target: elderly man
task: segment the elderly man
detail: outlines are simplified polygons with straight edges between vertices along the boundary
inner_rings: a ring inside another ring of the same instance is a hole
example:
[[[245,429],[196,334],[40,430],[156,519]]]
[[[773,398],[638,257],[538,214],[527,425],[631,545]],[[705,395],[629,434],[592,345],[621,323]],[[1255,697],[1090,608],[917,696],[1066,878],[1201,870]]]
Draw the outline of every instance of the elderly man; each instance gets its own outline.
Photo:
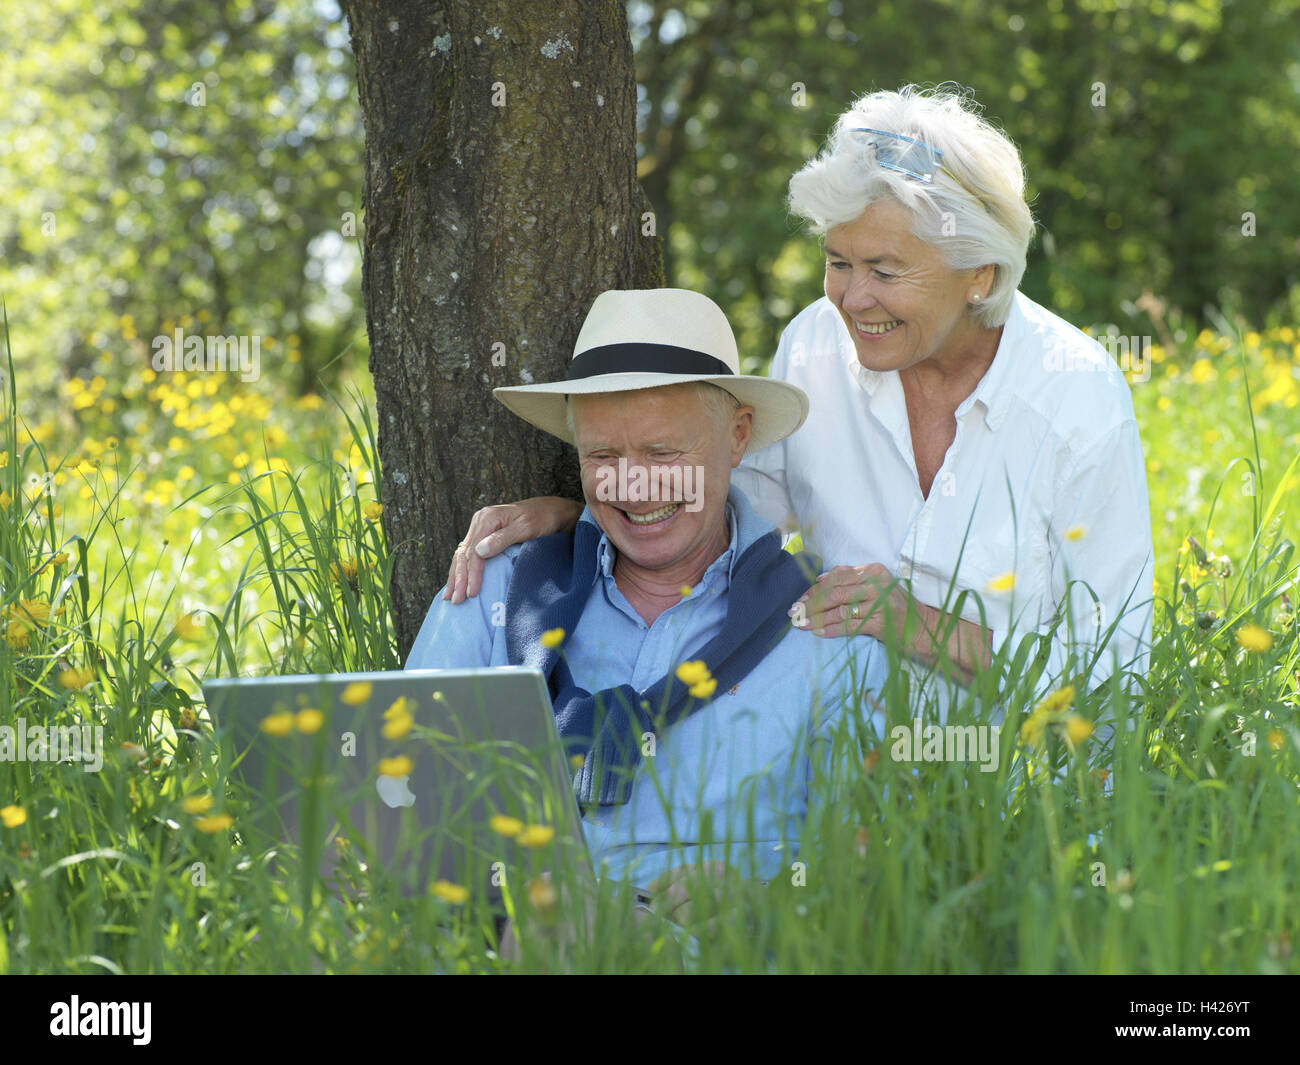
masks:
[[[814,749],[822,750],[849,676],[856,691],[878,687],[885,656],[876,641],[824,641],[790,626],[788,607],[817,577],[811,560],[782,551],[778,533],[729,482],[742,457],[794,433],[807,414],[805,393],[783,382],[740,375],[733,332],[719,308],[703,295],[681,289],[605,292],[592,304],[564,382],[497,389],[495,395],[516,414],[577,446],[586,507],[575,529],[515,546],[487,562],[480,596],[454,605],[445,594],[435,599],[406,664],[407,669],[533,665],[547,676],[560,733],[584,761],[574,779],[597,872],[608,878],[648,886],[681,866],[725,863],[745,876],[769,879],[790,868],[807,802]]]

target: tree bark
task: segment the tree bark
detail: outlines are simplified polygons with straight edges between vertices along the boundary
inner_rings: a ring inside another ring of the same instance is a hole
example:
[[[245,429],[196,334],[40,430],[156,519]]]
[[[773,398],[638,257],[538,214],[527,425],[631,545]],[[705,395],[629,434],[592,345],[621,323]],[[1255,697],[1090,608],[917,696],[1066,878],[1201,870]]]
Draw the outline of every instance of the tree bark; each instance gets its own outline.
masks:
[[[635,67],[622,3],[581,0],[533,4],[507,0],[345,0],[365,127],[365,214],[363,286],[376,395],[385,528],[396,557],[391,588],[400,654],[404,660],[475,508],[543,493],[581,497],[573,449],[520,421],[492,398],[492,387],[562,379],[580,324],[596,295],[609,288],[654,288],[664,284],[660,240],[642,218],[651,209],[636,179]]]

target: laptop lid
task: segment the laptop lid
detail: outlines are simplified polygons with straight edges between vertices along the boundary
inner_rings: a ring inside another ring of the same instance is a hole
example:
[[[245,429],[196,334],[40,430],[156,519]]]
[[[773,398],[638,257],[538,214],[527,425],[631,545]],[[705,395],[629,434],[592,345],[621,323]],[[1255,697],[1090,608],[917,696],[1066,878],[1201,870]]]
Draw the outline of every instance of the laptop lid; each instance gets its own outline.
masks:
[[[506,667],[468,670],[429,670],[215,679],[202,685],[214,728],[226,749],[226,764],[249,788],[251,809],[236,813],[236,826],[254,845],[285,846],[298,850],[303,869],[315,868],[334,889],[350,893],[364,887],[359,868],[377,866],[402,894],[416,895],[441,878],[497,900],[507,883],[521,883],[545,869],[592,869],[569,769],[541,672],[531,669]],[[401,718],[403,709],[410,713],[411,730],[384,727]]]

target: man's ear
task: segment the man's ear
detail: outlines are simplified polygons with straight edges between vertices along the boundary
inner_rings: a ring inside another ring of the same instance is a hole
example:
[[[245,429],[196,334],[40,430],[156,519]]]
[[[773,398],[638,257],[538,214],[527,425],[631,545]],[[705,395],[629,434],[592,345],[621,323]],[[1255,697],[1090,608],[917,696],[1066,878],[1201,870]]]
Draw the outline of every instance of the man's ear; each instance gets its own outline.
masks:
[[[748,404],[737,409],[733,414],[732,429],[732,467],[736,468],[740,464],[752,436],[755,409]]]

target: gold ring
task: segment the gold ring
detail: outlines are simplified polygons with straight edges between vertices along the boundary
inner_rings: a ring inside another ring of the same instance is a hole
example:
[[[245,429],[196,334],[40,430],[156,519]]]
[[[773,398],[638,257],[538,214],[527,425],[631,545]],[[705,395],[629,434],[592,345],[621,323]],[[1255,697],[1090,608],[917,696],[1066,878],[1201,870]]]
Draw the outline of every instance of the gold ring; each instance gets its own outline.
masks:
[[[851,610],[851,616],[856,619],[860,617],[860,613],[859,606],[855,604]]]

